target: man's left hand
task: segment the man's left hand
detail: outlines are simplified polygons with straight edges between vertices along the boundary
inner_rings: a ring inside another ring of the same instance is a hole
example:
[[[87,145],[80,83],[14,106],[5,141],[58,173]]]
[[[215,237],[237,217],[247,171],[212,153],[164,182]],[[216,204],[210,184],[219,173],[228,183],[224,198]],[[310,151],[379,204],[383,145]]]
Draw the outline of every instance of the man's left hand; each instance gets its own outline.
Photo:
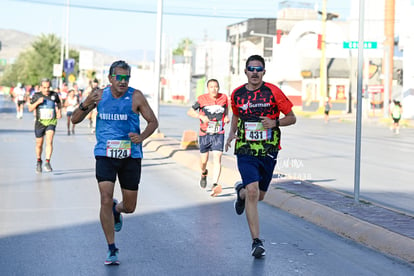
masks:
[[[130,138],[132,143],[138,144],[142,142],[140,135],[137,133],[130,132],[128,135]]]

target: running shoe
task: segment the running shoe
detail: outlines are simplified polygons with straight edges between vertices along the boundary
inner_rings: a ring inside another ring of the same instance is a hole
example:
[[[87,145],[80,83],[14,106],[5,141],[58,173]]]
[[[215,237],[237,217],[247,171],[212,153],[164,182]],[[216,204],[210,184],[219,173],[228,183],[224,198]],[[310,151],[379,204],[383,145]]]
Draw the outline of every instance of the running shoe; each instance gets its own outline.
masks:
[[[265,250],[263,245],[263,241],[258,238],[253,239],[252,248],[251,254],[256,258],[260,258],[266,255]]]
[[[118,202],[116,199],[113,199],[113,206],[114,224],[114,228],[115,232],[119,232],[122,228],[123,222],[123,218],[121,213],[116,212],[115,207]]]
[[[53,169],[52,168],[50,164],[50,162],[46,162],[44,168],[45,171],[48,172],[52,172]]]
[[[36,173],[41,173],[42,171],[42,161],[37,161],[36,169]]]
[[[234,206],[237,214],[240,215],[244,212],[245,206],[245,200],[243,199],[241,199],[240,194],[239,195],[241,189],[243,188],[243,184],[241,183],[239,183],[235,188],[237,196],[237,197],[234,203]]]
[[[218,195],[222,192],[222,186],[220,184],[214,183],[212,189],[212,191],[210,195],[213,197],[217,196]]]
[[[120,263],[118,259],[118,256],[119,250],[117,249],[113,250],[108,250],[107,257],[104,263],[106,265],[119,265]]]
[[[207,185],[207,180],[208,170],[206,169],[202,174],[200,182],[200,187],[203,189],[205,189]]]

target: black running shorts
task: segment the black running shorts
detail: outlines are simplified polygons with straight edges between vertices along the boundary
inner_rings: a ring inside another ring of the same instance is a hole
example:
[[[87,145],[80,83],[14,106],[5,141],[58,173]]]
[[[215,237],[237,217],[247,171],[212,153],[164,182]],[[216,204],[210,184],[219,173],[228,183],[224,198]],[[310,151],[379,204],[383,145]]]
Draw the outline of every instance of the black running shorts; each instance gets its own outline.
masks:
[[[130,157],[123,159],[119,159],[102,156],[95,156],[96,162],[96,178],[98,182],[109,181],[115,183],[117,175],[122,189],[131,190],[137,190],[140,182],[141,172],[141,158],[134,158]]]
[[[43,126],[39,127],[40,126],[35,126],[35,137],[37,138],[41,138],[45,135],[46,131],[52,130],[55,131],[56,127],[56,125],[51,125],[47,126]]]

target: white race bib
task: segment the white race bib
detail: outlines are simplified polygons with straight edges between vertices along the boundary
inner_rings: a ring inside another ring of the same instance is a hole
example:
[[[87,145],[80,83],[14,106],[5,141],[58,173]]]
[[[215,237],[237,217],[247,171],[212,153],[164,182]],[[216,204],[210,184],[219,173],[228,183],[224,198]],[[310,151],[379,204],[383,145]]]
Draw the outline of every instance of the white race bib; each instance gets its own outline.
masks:
[[[260,141],[269,139],[268,135],[272,135],[269,129],[264,128],[262,123],[260,122],[245,122],[245,137],[247,141]]]
[[[54,109],[50,108],[41,108],[39,109],[40,113],[40,119],[46,120],[51,119],[55,118],[54,117]]]
[[[215,134],[221,131],[222,129],[222,121],[209,121],[208,124],[206,132],[209,134]]]
[[[131,141],[129,140],[109,140],[107,141],[106,150],[106,156],[112,158],[123,159],[129,157],[131,154]]]

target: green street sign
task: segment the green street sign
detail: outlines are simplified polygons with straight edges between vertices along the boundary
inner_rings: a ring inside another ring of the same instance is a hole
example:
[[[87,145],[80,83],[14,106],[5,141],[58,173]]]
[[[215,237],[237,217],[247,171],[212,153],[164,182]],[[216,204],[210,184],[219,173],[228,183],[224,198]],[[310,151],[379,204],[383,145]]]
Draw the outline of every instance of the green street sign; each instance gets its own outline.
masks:
[[[343,44],[343,48],[346,49],[358,49],[358,41],[344,41]],[[377,42],[373,41],[364,41],[364,45],[363,43],[364,49],[377,49]]]

